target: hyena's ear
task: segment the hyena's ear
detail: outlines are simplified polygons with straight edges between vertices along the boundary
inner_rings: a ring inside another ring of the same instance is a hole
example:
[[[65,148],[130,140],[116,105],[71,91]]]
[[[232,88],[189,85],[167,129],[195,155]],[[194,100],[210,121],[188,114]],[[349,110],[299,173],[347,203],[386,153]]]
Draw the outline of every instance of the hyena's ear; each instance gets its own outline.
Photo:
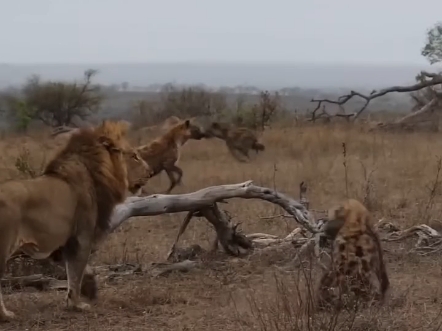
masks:
[[[345,212],[346,212],[345,208],[341,205],[342,206],[336,206],[328,210],[328,219],[331,220],[341,219],[345,217]]]
[[[185,128],[189,128],[190,124],[190,120],[188,118],[187,121],[186,119],[184,123],[185,127]]]

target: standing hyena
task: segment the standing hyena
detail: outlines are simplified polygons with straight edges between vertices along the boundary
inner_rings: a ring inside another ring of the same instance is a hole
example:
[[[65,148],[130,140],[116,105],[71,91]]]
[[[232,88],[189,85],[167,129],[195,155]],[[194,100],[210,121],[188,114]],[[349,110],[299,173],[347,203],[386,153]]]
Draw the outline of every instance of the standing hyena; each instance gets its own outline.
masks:
[[[170,193],[175,186],[181,183],[183,172],[181,168],[176,165],[180,157],[181,147],[190,139],[199,140],[206,137],[200,127],[191,123],[190,119],[184,120],[179,120],[177,117],[178,121],[174,121],[174,125],[172,122],[166,133],[145,145],[137,147],[137,150],[141,157],[149,166],[153,171],[153,176],[155,176],[164,170],[166,173],[170,181],[170,185],[166,192],[167,194]],[[138,195],[142,193],[142,187],[146,184],[147,180],[143,183],[140,183],[131,193]],[[174,176],[175,173],[177,177]]]
[[[372,228],[369,212],[358,200],[350,199],[329,211],[329,219],[324,228],[325,235],[332,240],[332,261],[330,267],[323,275],[320,281],[318,295],[319,308],[324,308],[328,305],[337,308],[341,307],[346,304],[342,299],[348,294],[353,293],[356,299],[368,300],[372,298],[376,298],[383,302],[386,292],[390,285],[383,258],[383,253],[379,238]],[[379,283],[379,292],[374,289],[372,281],[372,275],[376,276]]]
[[[212,122],[206,132],[207,136],[212,136],[216,137],[225,141],[226,145],[230,152],[237,160],[241,162],[247,161],[239,157],[238,152],[244,156],[249,160],[249,150],[252,149],[257,153],[265,150],[265,146],[259,142],[255,134],[249,129],[242,127],[235,128],[223,123],[216,122]]]

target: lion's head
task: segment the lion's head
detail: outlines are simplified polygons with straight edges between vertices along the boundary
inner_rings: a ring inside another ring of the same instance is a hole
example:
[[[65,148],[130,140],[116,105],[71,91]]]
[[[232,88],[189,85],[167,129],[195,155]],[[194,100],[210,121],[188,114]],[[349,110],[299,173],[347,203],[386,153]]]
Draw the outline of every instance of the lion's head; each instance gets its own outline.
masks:
[[[134,154],[125,154],[125,161],[127,168],[127,175],[129,191],[131,194],[135,194],[139,192],[140,188],[144,186],[153,175],[154,173],[144,160],[140,156],[138,151],[134,151]],[[145,170],[147,166],[147,171]]]
[[[136,191],[145,183],[152,177],[153,172],[139,154],[136,148],[132,148],[125,137],[131,125],[128,121],[121,121],[115,122],[113,121],[106,120],[96,127],[90,127],[87,129],[95,131],[96,134],[100,136],[102,144],[106,146],[109,152],[117,152],[113,154],[116,158],[117,164],[120,156],[125,160],[125,166],[123,170],[126,174],[127,178],[128,192],[132,193]],[[71,138],[73,134],[77,134],[83,129],[77,128],[61,127],[56,129],[55,129],[51,135],[53,137],[67,133],[67,137]],[[120,149],[122,153],[117,153]]]
[[[149,174],[150,170],[148,166],[139,156],[137,152],[129,143],[126,136],[129,125],[126,121],[115,121],[105,120],[97,127],[80,129],[73,132],[65,147],[61,150],[47,166],[44,175],[57,177],[67,182],[74,187],[80,187],[79,191],[88,191],[96,200],[98,210],[97,225],[103,231],[107,230],[110,216],[113,209],[116,204],[123,202],[129,190],[128,172],[126,162],[128,158],[136,162]]]

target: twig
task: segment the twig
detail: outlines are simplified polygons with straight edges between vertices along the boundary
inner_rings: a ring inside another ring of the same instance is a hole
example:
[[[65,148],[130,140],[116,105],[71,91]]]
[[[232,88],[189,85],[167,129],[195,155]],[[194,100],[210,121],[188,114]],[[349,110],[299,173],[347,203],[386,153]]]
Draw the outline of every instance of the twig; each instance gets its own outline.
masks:
[[[442,167],[442,161],[441,157],[437,157],[437,168],[436,172],[435,179],[430,189],[428,202],[427,203],[425,208],[423,217],[422,221],[427,222],[429,211],[432,207],[434,203],[434,200],[436,196],[437,190],[439,186],[440,182],[439,180]]]
[[[268,216],[264,217],[260,217],[260,219],[264,220],[268,220],[278,218],[292,218],[293,220],[293,216],[292,215],[280,214],[278,215]]]
[[[347,159],[346,146],[345,142],[342,143],[343,153],[343,161],[344,171],[345,181],[346,193],[346,197],[349,198],[348,181],[348,180],[347,161],[346,163]]]

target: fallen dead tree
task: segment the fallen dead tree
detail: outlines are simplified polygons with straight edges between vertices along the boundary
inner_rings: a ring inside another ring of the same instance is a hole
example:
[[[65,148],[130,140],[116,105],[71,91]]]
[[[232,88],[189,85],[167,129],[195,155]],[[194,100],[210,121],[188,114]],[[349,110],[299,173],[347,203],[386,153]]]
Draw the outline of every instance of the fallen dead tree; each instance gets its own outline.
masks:
[[[217,234],[217,239],[227,253],[237,256],[253,248],[250,240],[238,231],[238,224],[233,224],[227,214],[218,208],[218,203],[234,198],[251,199],[261,199],[278,205],[291,215],[296,222],[313,234],[319,231],[310,213],[302,203],[295,200],[290,197],[272,189],[253,185],[252,180],[243,183],[208,187],[195,192],[179,195],[170,195],[156,194],[145,197],[132,197],[127,199],[125,203],[117,206],[111,219],[111,232],[117,228],[130,217],[141,216],[152,216],[167,213],[188,212],[180,229],[172,250],[189,223],[193,216],[201,216],[206,218],[208,222],[212,224]]]
[[[216,238],[212,249],[218,248],[218,241],[224,251],[230,255],[239,256],[276,248],[285,250],[290,249],[296,250],[296,256],[293,262],[298,265],[306,253],[314,251],[316,258],[327,252],[319,248],[319,240],[321,233],[321,228],[326,218],[316,218],[307,208],[308,200],[305,196],[307,190],[303,182],[300,186],[300,202],[286,195],[272,189],[253,185],[252,180],[243,183],[208,187],[195,192],[179,195],[169,195],[157,194],[145,197],[132,197],[116,207],[111,218],[111,231],[115,230],[130,218],[140,216],[153,216],[168,213],[187,212],[170,251],[167,257],[168,262],[142,265],[129,265],[101,266],[95,267],[95,271],[101,277],[110,281],[116,278],[133,274],[143,274],[155,277],[162,276],[174,271],[187,271],[200,266],[202,262],[197,258],[205,251],[197,245],[184,249],[176,248],[179,240],[193,216],[204,217],[215,228]],[[260,199],[278,205],[287,213],[275,217],[290,217],[300,225],[283,238],[263,233],[243,234],[227,213],[218,207],[218,204],[234,198],[249,199]],[[429,254],[442,250],[442,235],[427,225],[419,225],[402,231],[390,223],[381,220],[377,225],[378,230],[383,232],[382,241],[399,241],[414,235],[419,236],[414,251],[423,255]],[[65,280],[41,274],[18,277],[10,277],[2,280],[2,285],[17,288],[27,286],[32,286],[41,289],[66,289]]]
[[[368,106],[371,101],[375,99],[383,96],[389,93],[396,92],[401,93],[418,91],[427,88],[431,88],[442,83],[442,74],[430,73],[422,71],[418,77],[419,82],[413,85],[405,86],[394,86],[382,89],[378,91],[374,90],[368,95],[363,94],[352,90],[349,94],[341,96],[336,100],[326,99],[311,99],[311,102],[317,103],[316,107],[311,113],[311,117],[310,121],[314,121],[319,118],[324,116],[328,118],[335,117],[333,116],[351,118],[352,122],[356,120]],[[438,104],[441,97],[441,93],[434,89],[430,89],[433,93],[433,98],[423,105],[421,105],[420,109],[405,116],[394,122],[379,125],[379,127],[387,126],[389,127],[401,125],[406,121],[430,111]],[[346,114],[342,106],[355,97],[359,97],[365,101],[363,105],[359,110],[352,114]],[[324,107],[322,108],[322,112],[318,114],[317,113],[325,103],[338,105],[341,110],[341,113],[331,115],[326,112]]]

